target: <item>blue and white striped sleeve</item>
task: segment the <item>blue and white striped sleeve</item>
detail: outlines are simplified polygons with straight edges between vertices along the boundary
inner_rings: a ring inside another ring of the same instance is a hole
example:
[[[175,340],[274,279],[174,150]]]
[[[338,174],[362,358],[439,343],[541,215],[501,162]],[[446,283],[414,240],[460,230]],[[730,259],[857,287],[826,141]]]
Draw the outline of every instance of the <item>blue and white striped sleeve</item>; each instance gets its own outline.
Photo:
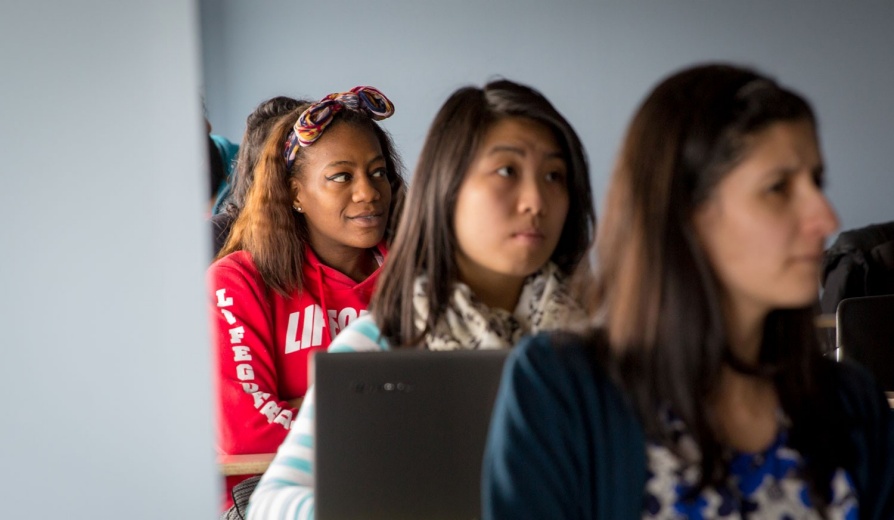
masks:
[[[277,519],[312,520],[314,516],[313,470],[314,442],[315,390],[312,386],[308,391],[297,416],[286,438],[280,446],[274,459],[251,496],[248,508],[248,520]],[[328,352],[389,351],[389,346],[380,336],[379,330],[370,314],[355,320],[338,335],[329,346]]]

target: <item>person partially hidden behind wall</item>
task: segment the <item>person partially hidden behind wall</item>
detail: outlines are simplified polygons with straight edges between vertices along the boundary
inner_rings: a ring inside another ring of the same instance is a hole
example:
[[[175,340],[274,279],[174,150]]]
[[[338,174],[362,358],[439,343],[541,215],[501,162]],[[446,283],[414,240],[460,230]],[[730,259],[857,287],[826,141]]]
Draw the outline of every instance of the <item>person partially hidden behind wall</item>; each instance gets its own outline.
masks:
[[[210,214],[215,215],[220,212],[223,201],[229,194],[231,182],[235,167],[236,159],[240,146],[221,135],[213,133],[211,124],[206,116],[205,121],[206,128],[209,138],[209,144],[213,146],[213,150],[209,147],[209,153],[217,152],[214,161],[219,160],[223,168],[222,176],[213,174],[210,180]]]
[[[261,103],[247,116],[244,134],[236,156],[234,169],[220,195],[209,221],[212,233],[212,258],[216,257],[229,236],[232,225],[245,203],[245,199],[254,179],[254,171],[266,140],[272,128],[280,118],[303,104],[309,104],[310,101],[294,99],[286,96],[276,96]]]

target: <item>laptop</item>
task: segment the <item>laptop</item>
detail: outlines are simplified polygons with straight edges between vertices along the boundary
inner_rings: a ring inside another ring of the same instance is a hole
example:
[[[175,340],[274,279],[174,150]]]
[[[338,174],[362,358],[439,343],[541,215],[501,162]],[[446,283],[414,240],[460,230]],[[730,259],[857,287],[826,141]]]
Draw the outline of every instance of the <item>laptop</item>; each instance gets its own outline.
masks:
[[[853,360],[865,366],[875,377],[886,392],[894,392],[894,295],[845,298],[838,305],[836,314],[837,324],[837,342],[840,355]]]
[[[480,518],[481,464],[492,409],[508,350],[454,351],[445,352],[399,350],[390,352],[320,353],[315,357],[315,513],[317,520],[380,520],[427,519],[470,520]]]

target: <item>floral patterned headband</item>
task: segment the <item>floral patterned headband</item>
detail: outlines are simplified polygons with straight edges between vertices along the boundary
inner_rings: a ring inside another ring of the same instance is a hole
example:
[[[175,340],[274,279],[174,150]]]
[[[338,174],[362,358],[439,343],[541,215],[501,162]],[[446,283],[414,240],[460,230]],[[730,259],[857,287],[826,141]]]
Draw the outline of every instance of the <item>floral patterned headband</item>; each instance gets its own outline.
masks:
[[[289,170],[294,163],[299,147],[308,147],[320,138],[324,131],[333,121],[335,114],[344,109],[365,112],[374,120],[382,120],[391,116],[394,112],[394,107],[390,100],[377,89],[367,86],[357,86],[347,92],[333,93],[326,96],[306,109],[298,118],[286,140],[284,150],[284,157]]]

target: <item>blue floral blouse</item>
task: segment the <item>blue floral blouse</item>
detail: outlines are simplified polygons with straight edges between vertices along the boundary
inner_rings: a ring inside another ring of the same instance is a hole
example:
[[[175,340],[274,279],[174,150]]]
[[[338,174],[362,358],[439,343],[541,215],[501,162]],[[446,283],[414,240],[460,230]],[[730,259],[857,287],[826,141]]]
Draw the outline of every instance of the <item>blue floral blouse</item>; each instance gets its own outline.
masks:
[[[731,461],[729,486],[704,489],[697,497],[684,499],[698,482],[699,469],[691,465],[684,465],[677,455],[665,446],[650,441],[647,446],[647,479],[643,509],[643,519],[778,519],[803,520],[821,518],[811,503],[806,483],[800,475],[804,464],[799,452],[787,446],[787,428],[781,427],[780,432],[773,444],[761,453],[734,453]],[[831,483],[832,499],[825,512],[828,519],[856,520],[858,516],[858,504],[851,477],[840,468],[834,475]],[[683,431],[682,422],[669,422],[679,452],[685,454],[697,454],[697,446],[691,437]]]

